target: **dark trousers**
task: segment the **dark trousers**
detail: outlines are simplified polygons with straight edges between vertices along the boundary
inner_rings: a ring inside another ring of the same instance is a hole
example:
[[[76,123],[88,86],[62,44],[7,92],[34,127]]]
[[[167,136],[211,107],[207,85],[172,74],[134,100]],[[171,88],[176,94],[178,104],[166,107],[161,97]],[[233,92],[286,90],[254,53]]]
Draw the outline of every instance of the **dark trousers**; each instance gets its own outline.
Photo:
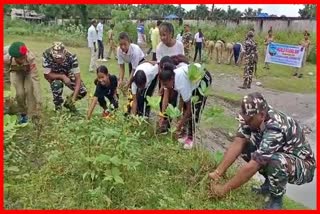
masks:
[[[116,99],[112,96],[105,96],[104,98],[104,96],[102,97],[98,97],[98,102],[100,106],[104,109],[107,109],[107,104],[105,98],[106,97],[113,106],[116,110],[118,107],[118,99]]]
[[[207,97],[203,96],[199,91],[199,89],[201,86],[201,82],[204,81],[206,85],[206,87],[210,87],[212,83],[212,79],[211,75],[207,70],[205,75],[201,81],[198,88],[197,88],[192,92],[192,96],[198,96],[199,99],[198,100],[196,103],[192,103],[192,115],[195,115],[195,122],[198,123],[199,123],[200,114],[202,113],[202,109],[203,110],[206,103]],[[189,137],[193,137],[193,133],[195,132],[195,128],[193,124],[192,117],[191,117],[188,122],[188,135]],[[184,106],[184,110],[186,108],[185,104]]]
[[[133,71],[132,64],[130,63],[128,63],[129,73],[130,76],[132,72]],[[140,60],[139,63],[140,64],[146,60],[144,58]]]
[[[154,51],[152,54],[152,61],[157,61],[156,54]]]
[[[148,104],[147,100],[147,96],[152,96],[154,92],[157,83],[158,77],[159,76],[156,76],[148,88],[144,89],[138,89],[137,94],[137,112],[139,116],[144,116],[149,117],[150,113],[150,107]]]
[[[241,49],[241,45],[239,44],[235,44],[233,47],[234,57],[235,63],[237,63],[239,59]]]
[[[98,59],[103,59],[104,57],[104,46],[102,41],[100,40],[98,40]]]
[[[197,55],[198,51],[199,53],[199,58],[201,62],[201,54],[202,46],[202,42],[196,42],[195,51],[194,61],[196,61]]]

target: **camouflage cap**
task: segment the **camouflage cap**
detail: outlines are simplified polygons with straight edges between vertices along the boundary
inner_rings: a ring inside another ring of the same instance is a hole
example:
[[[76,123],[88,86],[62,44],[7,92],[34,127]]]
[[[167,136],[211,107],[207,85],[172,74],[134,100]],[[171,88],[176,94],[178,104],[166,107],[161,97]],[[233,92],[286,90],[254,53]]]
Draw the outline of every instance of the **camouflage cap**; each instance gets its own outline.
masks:
[[[191,26],[187,23],[185,23],[184,25],[185,27],[189,27]]]
[[[51,53],[53,57],[54,58],[58,59],[60,58],[64,58],[65,56],[66,50],[63,43],[61,42],[54,42],[52,47],[51,49]]]
[[[240,115],[243,116],[253,116],[266,109],[268,105],[267,104],[266,100],[264,98],[260,93],[256,92],[255,92],[247,95],[243,98],[241,106],[241,110]]]
[[[253,37],[254,36],[254,32],[252,31],[250,31],[247,33],[247,37]]]

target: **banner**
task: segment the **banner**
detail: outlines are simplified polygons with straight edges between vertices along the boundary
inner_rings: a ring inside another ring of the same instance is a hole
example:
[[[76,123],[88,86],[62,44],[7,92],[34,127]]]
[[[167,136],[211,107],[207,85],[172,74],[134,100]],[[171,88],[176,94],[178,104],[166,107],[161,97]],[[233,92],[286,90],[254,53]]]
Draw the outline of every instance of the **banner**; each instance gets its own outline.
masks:
[[[303,46],[291,45],[282,44],[276,43],[270,43],[267,48],[265,60],[265,62],[283,65],[300,68],[302,64],[303,58],[305,52],[305,48]]]

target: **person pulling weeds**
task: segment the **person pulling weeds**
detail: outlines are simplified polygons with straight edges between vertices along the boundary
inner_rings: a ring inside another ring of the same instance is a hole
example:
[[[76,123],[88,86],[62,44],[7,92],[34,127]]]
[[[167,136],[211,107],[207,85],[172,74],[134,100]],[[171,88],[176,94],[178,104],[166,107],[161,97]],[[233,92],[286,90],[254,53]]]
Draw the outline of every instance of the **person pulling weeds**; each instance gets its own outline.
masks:
[[[233,142],[227,150],[222,161],[218,166],[215,171],[209,174],[212,181],[210,189],[212,196],[223,197],[231,191],[245,184],[257,171],[265,177],[265,181],[260,188],[252,188],[256,193],[270,196],[264,209],[282,209],[283,197],[286,191],[286,183],[298,185],[309,183],[313,180],[315,169],[315,158],[312,150],[305,136],[305,134],[300,124],[294,119],[268,105],[264,97],[259,93],[255,92],[243,97],[241,107],[241,111],[238,117],[240,124],[235,138]],[[217,184],[225,173],[240,154],[247,163],[237,171],[234,177],[224,184]]]
[[[68,109],[73,112],[77,111],[75,104],[76,101],[81,99],[86,96],[87,90],[80,76],[80,71],[77,56],[69,52],[65,47],[63,43],[59,42],[54,42],[53,46],[46,50],[43,54],[43,59],[44,77],[50,84],[53,96],[53,102],[55,106],[55,110],[58,111],[62,109],[62,103]],[[64,84],[74,92],[69,96],[68,96],[65,102],[62,96],[63,92],[63,88]]]

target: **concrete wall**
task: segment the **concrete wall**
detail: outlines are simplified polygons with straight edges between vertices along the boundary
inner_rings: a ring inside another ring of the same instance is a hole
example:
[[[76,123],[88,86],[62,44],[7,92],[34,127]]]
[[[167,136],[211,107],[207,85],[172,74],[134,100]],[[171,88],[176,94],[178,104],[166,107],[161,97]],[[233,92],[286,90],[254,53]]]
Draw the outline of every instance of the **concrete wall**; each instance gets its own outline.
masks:
[[[256,32],[261,32],[266,33],[269,29],[271,25],[274,31],[282,31],[301,32],[307,29],[310,32],[316,32],[316,20],[306,20],[300,19],[302,20],[284,19],[242,19],[237,21],[228,20],[224,20],[219,22],[215,21],[201,20],[185,20],[182,22],[195,26],[207,26],[209,25],[213,27],[217,25],[217,24],[221,24],[226,26],[226,28],[233,29],[237,28],[238,26],[245,25],[252,25]],[[58,19],[56,24],[60,24],[70,21],[67,19],[63,19],[65,20]],[[147,20],[144,24],[148,24],[152,21]],[[130,20],[135,24],[137,23],[137,20]],[[179,21],[172,21],[175,22]]]
[[[307,30],[310,32],[316,32],[316,20],[289,20],[291,19],[285,20],[278,20],[258,19],[254,20],[246,19],[242,19],[244,20],[235,21],[227,20],[220,22],[220,24],[225,25],[227,28],[232,29],[236,28],[237,26],[246,25],[252,25],[257,32],[267,32],[269,29],[271,25],[274,31],[284,31],[301,32],[305,30]],[[201,20],[197,21],[198,20],[184,20],[184,23],[188,23],[191,25],[195,25],[200,27],[205,25],[209,25],[214,26],[218,23],[214,21]]]

